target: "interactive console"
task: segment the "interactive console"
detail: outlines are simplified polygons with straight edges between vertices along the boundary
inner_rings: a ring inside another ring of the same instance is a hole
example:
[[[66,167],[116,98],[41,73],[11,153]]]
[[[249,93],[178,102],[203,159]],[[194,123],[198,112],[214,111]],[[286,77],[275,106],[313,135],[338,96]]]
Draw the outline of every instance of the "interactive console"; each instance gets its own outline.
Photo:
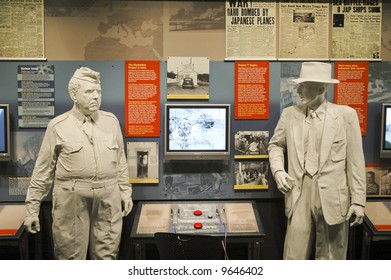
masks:
[[[170,232],[186,234],[207,234],[221,236],[227,236],[228,242],[249,243],[249,258],[259,258],[259,246],[265,234],[263,228],[258,212],[253,201],[179,201],[171,202],[143,202],[139,203],[135,219],[132,230],[131,237],[136,249],[136,258],[143,258],[142,247],[144,243],[153,243],[153,235],[157,232]]]

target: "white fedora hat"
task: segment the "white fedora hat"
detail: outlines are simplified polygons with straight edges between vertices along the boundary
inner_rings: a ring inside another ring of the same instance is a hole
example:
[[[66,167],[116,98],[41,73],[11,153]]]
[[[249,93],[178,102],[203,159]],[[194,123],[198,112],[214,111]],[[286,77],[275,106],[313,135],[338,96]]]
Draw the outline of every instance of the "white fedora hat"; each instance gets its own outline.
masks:
[[[293,79],[293,82],[298,83],[307,82],[311,82],[330,83],[335,84],[340,82],[339,80],[331,78],[332,69],[331,64],[327,63],[317,62],[303,62],[300,74],[300,77],[296,79]]]

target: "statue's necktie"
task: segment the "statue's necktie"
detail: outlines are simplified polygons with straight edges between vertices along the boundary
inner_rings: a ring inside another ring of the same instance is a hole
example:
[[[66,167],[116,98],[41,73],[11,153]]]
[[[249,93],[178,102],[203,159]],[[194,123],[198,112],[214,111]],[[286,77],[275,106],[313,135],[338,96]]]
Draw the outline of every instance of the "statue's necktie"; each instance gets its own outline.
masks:
[[[82,126],[83,130],[88,137],[88,138],[91,144],[93,141],[92,142],[93,130],[93,126],[92,121],[91,119],[86,117]]]
[[[317,141],[317,130],[316,126],[318,121],[317,115],[315,111],[310,112],[310,119],[309,117],[310,123],[308,133],[308,138],[307,151],[305,159],[305,168],[308,173],[312,176],[316,174],[318,170],[319,166],[319,157]]]

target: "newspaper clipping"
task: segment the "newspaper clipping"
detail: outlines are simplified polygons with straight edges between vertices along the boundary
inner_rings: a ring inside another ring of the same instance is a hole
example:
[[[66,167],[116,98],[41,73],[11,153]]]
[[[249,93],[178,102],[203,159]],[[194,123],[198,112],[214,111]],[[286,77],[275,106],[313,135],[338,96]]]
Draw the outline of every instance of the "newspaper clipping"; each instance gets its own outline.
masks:
[[[280,21],[279,36],[279,57],[286,59],[328,59],[329,55],[329,32],[328,28],[329,24],[329,7],[328,0],[313,0],[311,1],[284,1],[280,4],[279,17]]]
[[[272,59],[276,58],[276,5],[275,1],[254,1],[226,0],[226,60],[230,59],[234,60],[241,59]]]
[[[381,1],[373,0],[366,0],[346,1],[339,0],[333,1],[332,12],[333,23],[332,32],[332,58],[337,59],[353,59],[380,60],[381,56],[381,29],[382,7]]]
[[[44,0],[21,0],[19,1],[0,1],[0,57],[3,58],[15,59],[20,58],[44,58]]]

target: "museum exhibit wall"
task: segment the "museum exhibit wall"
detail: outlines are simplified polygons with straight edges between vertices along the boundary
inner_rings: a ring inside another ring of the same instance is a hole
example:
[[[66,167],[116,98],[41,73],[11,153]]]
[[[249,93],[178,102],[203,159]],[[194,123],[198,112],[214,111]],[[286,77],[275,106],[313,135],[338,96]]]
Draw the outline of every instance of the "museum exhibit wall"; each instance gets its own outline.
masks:
[[[18,94],[17,71],[19,65],[53,65],[55,73],[55,115],[59,115],[69,110],[72,106],[67,89],[68,81],[77,67],[84,66],[89,67],[101,73],[102,92],[102,109],[115,113],[124,129],[125,107],[124,101],[125,89],[125,60],[160,60],[160,136],[144,138],[124,137],[125,145],[129,142],[159,142],[159,181],[155,184],[133,184],[133,198],[135,202],[147,200],[215,200],[247,199],[256,200],[265,229],[266,239],[263,249],[263,257],[267,259],[281,258],[285,220],[283,213],[283,198],[276,188],[270,172],[267,172],[268,188],[257,190],[234,190],[234,131],[268,131],[271,138],[280,114],[280,102],[281,98],[280,83],[282,61],[270,61],[269,118],[264,120],[235,120],[233,116],[234,100],[234,61],[225,61],[225,29],[172,32],[163,24],[160,32],[156,34],[149,46],[144,48],[131,48],[122,55],[119,47],[113,54],[104,54],[105,46],[97,47],[93,45],[122,41],[114,39],[103,42],[103,35],[98,31],[112,23],[111,10],[105,6],[94,7],[97,16],[90,16],[87,8],[84,13],[65,12],[57,8],[55,2],[47,1],[49,5],[45,11],[45,35],[46,61],[0,61],[0,103],[9,103],[11,107],[11,134],[13,151],[19,155],[9,162],[0,162],[0,202],[24,202],[27,185],[9,186],[9,177],[28,177],[32,169],[31,163],[21,162],[15,158],[21,159],[28,154],[23,144],[26,138],[36,135],[39,140],[46,129],[38,128],[18,128]],[[227,103],[232,105],[231,123],[231,155],[229,161],[207,161],[165,162],[163,156],[164,134],[164,106],[168,103],[203,103],[212,104]],[[167,100],[167,56],[210,57],[210,88],[208,100]],[[389,100],[373,100],[368,103],[367,135],[362,138],[364,147],[366,164],[387,164],[391,162],[379,158],[381,115],[381,103]],[[218,192],[200,189],[195,192],[184,191],[170,192],[165,189],[164,176],[169,173],[184,177],[199,176],[203,174],[227,174]],[[167,15],[167,3],[180,6],[182,1],[129,1],[136,4],[149,5],[153,8],[147,18],[153,23],[153,16],[164,19]],[[369,76],[372,68],[387,70],[391,66],[384,58],[382,62],[369,62]],[[385,58],[390,52],[385,44],[382,49]],[[333,101],[334,92],[331,88],[328,93],[328,99]],[[217,5],[225,5],[224,1],[208,1]],[[126,224],[123,230],[128,231],[132,224]],[[388,85],[389,81],[384,79],[384,84]],[[185,0],[186,5],[193,2]],[[46,201],[50,203],[50,194]]]

